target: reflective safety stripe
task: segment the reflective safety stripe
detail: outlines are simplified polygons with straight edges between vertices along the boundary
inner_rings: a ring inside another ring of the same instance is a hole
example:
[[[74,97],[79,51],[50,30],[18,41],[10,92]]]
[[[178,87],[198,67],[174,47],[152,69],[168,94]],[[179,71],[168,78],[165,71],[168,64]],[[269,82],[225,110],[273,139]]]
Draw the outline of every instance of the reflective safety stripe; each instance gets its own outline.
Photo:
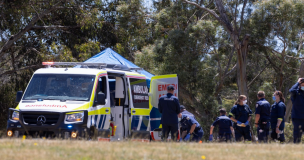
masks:
[[[169,75],[165,75],[155,76],[151,78],[151,83],[153,79],[159,79],[170,78],[174,78],[178,76],[175,74],[171,74]]]
[[[161,120],[161,118],[150,118],[150,122],[151,121]]]
[[[80,107],[73,109],[74,110],[85,110],[89,109],[90,105],[90,103],[85,103],[87,104],[83,105]]]
[[[131,73],[124,73],[126,74],[128,78],[133,78],[142,79],[146,79],[146,77],[145,76],[141,74]]]
[[[142,79],[129,83],[132,85],[140,83],[146,82],[146,79]]]
[[[142,115],[149,116],[150,115],[150,111],[152,110],[148,109],[142,109],[132,108],[131,111],[131,115]],[[136,113],[133,113],[133,109],[135,112]]]
[[[235,115],[230,112],[229,115],[233,116]]]
[[[84,111],[81,111],[77,112],[70,112],[65,114],[73,114],[78,113],[82,113]]]
[[[19,103],[18,106],[14,109],[19,109]]]
[[[284,120],[282,118],[278,118],[277,120],[282,120],[280,121]]]
[[[137,131],[139,131],[142,123],[143,116],[139,116],[138,126],[137,127]]]
[[[221,116],[217,118],[221,119],[225,119],[230,120],[230,118],[226,116]]]
[[[93,115],[106,114],[110,114],[109,110],[110,112],[110,107],[104,107],[102,108],[101,108],[97,110],[90,111],[89,110],[88,115]],[[108,109],[108,112],[106,112],[106,109]]]
[[[160,124],[159,128],[162,128],[162,124]]]

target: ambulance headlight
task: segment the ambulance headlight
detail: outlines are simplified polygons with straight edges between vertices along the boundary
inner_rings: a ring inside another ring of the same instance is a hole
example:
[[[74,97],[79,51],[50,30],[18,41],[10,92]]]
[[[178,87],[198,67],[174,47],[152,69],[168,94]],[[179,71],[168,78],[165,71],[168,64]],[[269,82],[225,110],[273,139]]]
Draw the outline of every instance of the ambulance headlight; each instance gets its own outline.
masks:
[[[19,118],[19,112],[15,111],[14,111],[12,115],[12,120],[17,120],[18,122]]]
[[[83,122],[84,114],[84,112],[72,112],[70,113],[66,113],[65,123],[66,121],[66,123],[75,122]]]

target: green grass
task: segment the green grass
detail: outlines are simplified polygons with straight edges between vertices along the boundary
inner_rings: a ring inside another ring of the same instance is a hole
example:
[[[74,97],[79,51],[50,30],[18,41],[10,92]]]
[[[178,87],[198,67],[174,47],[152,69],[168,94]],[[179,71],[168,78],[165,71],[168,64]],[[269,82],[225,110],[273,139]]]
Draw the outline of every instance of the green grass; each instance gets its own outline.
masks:
[[[86,141],[53,140],[35,139],[28,140],[14,139],[0,139],[0,152],[1,160],[24,159],[34,159],[41,160],[48,159],[65,160],[69,159],[78,160],[85,160],[96,159],[100,160],[105,159],[154,159],[177,160],[194,159],[219,160],[241,160],[245,159],[247,160],[282,159],[286,160],[299,159],[304,159],[304,145],[284,144],[283,145],[275,143],[269,144],[255,144],[233,143],[224,144],[216,143],[165,143],[155,142],[151,143],[141,142],[108,142]]]

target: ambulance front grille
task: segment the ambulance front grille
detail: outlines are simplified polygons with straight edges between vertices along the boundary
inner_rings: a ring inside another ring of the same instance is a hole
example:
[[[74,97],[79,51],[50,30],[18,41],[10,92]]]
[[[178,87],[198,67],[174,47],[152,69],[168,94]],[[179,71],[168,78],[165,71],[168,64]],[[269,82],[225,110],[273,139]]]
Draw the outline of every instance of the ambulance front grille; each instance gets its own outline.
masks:
[[[23,113],[23,118],[25,123],[30,124],[39,124],[39,122],[38,121],[42,119],[37,117],[43,117],[41,118],[45,117],[45,122],[42,124],[53,125],[57,123],[60,116],[60,114],[56,113],[42,113],[44,114],[38,113]]]

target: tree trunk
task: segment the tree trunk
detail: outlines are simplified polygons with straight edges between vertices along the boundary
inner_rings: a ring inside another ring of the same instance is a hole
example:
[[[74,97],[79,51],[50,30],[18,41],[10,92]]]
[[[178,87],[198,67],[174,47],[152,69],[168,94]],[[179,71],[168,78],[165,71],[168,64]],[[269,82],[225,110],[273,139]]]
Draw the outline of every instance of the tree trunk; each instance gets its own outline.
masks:
[[[246,35],[241,43],[236,44],[237,54],[237,83],[239,91],[239,95],[246,95],[248,98],[247,80],[246,74],[247,58],[248,47],[249,35]]]
[[[289,100],[286,107],[285,121],[288,122],[289,122],[289,118],[291,113],[292,107],[292,102],[293,101]],[[301,64],[299,73],[299,77],[304,77],[304,61],[301,61]]]

